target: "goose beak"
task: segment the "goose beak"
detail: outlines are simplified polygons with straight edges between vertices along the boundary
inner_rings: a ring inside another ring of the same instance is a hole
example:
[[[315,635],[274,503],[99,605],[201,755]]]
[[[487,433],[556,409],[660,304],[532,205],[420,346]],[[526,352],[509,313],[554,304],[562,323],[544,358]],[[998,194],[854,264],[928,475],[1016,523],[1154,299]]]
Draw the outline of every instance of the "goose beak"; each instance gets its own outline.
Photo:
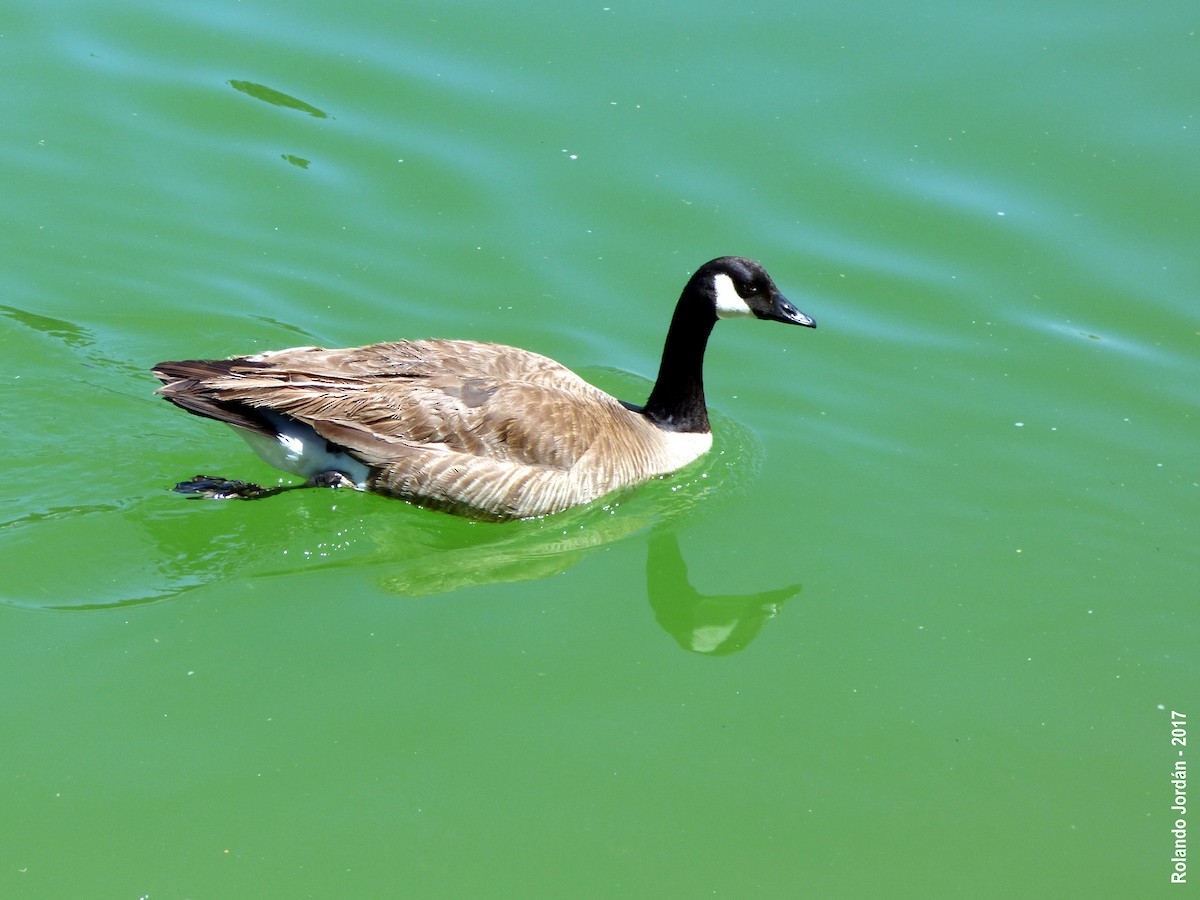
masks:
[[[771,308],[764,318],[788,324],[793,324],[813,328],[817,327],[814,319],[799,310],[779,292],[775,292]]]

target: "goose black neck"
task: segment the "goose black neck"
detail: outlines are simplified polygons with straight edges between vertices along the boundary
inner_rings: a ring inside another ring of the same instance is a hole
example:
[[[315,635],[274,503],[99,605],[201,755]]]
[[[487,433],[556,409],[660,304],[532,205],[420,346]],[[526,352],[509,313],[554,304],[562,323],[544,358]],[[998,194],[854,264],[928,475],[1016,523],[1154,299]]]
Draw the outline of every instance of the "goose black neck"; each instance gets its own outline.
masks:
[[[689,301],[689,292],[686,288],[675,310],[665,343],[657,380],[642,413],[659,427],[669,431],[692,433],[706,433],[711,431],[706,407],[703,383],[703,359],[708,339],[717,320],[715,313]]]

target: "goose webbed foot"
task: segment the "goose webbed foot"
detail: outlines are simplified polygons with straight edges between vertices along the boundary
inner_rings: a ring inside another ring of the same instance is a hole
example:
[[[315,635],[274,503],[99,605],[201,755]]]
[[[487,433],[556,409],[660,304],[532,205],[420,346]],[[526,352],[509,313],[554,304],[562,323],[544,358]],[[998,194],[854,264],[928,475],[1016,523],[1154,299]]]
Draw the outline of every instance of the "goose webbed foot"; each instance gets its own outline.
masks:
[[[285,491],[310,487],[330,488],[355,487],[354,482],[340,471],[332,470],[316,474],[302,484],[265,487],[252,483],[204,475],[198,475],[188,480],[175,485],[174,490],[192,497],[216,500],[236,499],[253,500],[276,495]]]
[[[197,475],[191,479],[176,484],[174,490],[194,498],[219,500],[234,499],[258,499],[280,493],[286,486],[268,488],[252,483],[204,475]]]

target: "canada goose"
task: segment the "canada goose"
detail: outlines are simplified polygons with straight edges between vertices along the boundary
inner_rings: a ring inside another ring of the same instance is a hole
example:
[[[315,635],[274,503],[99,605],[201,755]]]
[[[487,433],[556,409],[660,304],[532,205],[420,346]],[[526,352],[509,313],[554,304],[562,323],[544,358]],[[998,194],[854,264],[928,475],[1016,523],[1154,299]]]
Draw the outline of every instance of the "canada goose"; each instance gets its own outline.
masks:
[[[211,498],[257,498],[295,487],[352,486],[460,515],[497,520],[543,516],[679,469],[704,454],[713,444],[703,390],[702,363],[707,340],[718,318],[751,317],[815,328],[814,320],[793,307],[758,263],[740,257],[722,257],[702,265],[684,286],[667,333],[658,378],[644,407],[619,401],[547,357],[514,347],[478,341],[428,340],[390,342],[349,349],[293,348],[222,360],[190,360],[159,363],[152,371],[164,384],[156,393],[189,412],[230,424],[270,465],[309,479],[302,485],[272,488],[200,475],[175,489]]]

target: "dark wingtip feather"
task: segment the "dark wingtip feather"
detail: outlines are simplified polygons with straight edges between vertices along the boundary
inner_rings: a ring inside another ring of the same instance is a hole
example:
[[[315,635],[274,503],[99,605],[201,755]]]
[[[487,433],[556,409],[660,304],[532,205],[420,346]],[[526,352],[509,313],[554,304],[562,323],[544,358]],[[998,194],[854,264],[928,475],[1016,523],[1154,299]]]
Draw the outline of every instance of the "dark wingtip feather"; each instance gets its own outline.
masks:
[[[227,377],[232,373],[233,365],[240,361],[235,359],[219,359],[217,360],[187,360],[162,362],[152,367],[152,373],[166,384],[180,380],[186,380],[200,382],[213,377]]]
[[[207,382],[212,379],[228,377],[236,360],[197,360],[167,361],[155,365],[151,371],[163,384],[156,392],[175,405],[191,413],[269,436],[274,436],[275,432],[267,420],[248,405],[234,401],[221,400]]]

